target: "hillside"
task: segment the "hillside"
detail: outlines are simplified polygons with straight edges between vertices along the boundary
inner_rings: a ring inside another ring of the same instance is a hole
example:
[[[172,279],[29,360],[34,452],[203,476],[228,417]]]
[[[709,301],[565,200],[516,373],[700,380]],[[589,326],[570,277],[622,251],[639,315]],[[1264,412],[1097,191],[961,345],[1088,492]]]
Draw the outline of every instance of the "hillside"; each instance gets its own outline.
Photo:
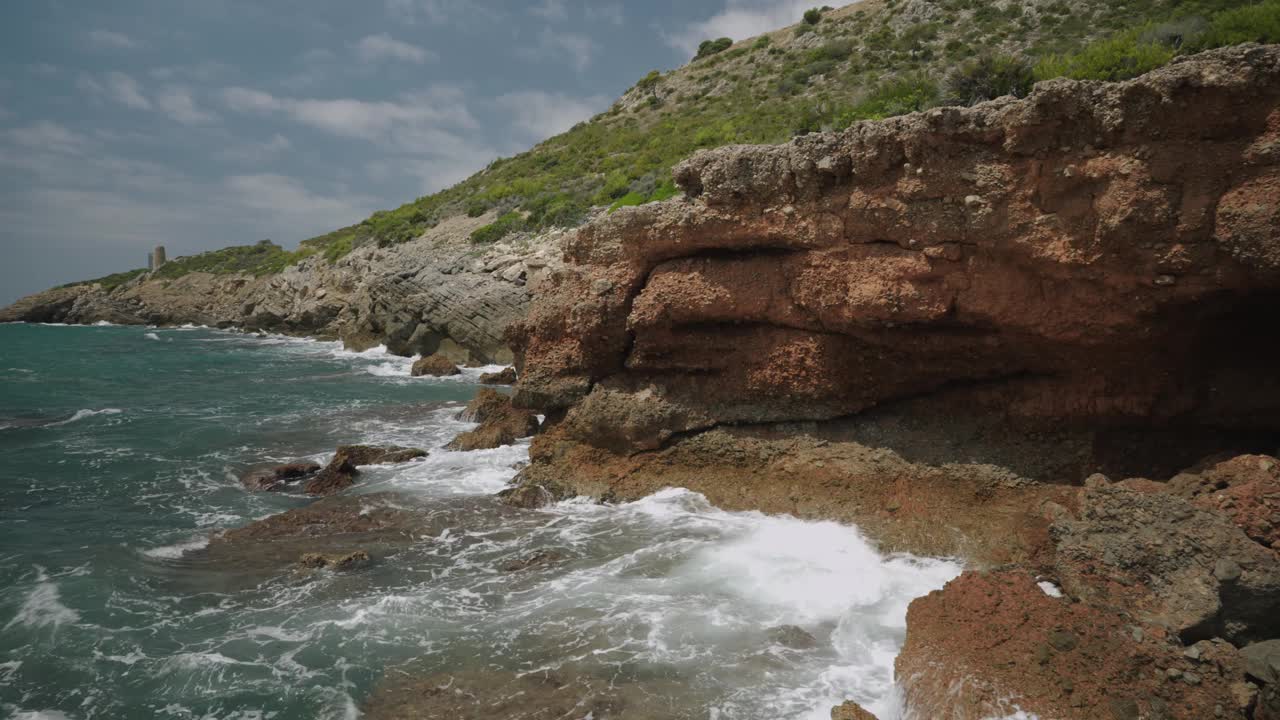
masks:
[[[1079,79],[1119,80],[1135,77],[1182,54],[1247,41],[1280,42],[1280,0],[1135,0],[1126,4],[1098,0],[868,0],[839,8],[813,11],[797,24],[749,39],[709,39],[691,62],[670,72],[651,71],[625,92],[609,110],[514,157],[499,160],[453,187],[371,216],[361,223],[304,241],[296,251],[229,248],[210,260],[183,258],[168,273],[194,269],[272,274],[306,257],[319,254],[331,263],[364,244],[387,246],[410,241],[448,217],[498,212],[497,220],[475,233],[476,242],[492,242],[510,233],[579,225],[593,206],[615,207],[665,199],[677,193],[669,173],[674,164],[699,150],[740,143],[776,143],[804,133],[843,128],[858,120],[884,118],[943,104],[967,105],[1003,94],[1025,95],[1034,81],[1063,76]]]

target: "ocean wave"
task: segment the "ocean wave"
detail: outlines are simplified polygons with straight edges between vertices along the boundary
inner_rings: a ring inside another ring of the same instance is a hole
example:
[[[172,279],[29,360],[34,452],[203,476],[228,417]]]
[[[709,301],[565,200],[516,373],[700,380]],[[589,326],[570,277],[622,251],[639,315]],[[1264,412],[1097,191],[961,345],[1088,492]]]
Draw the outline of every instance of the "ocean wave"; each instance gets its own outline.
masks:
[[[103,409],[82,409],[77,411],[70,417],[60,421],[47,423],[47,427],[61,426],[76,422],[87,418],[102,415],[113,415],[125,412],[118,408],[105,408]]]
[[[155,333],[153,332],[145,333],[143,337],[147,339],[158,341],[162,339]]]
[[[78,622],[79,614],[62,603],[58,585],[50,580],[44,568],[36,565],[36,583],[27,595],[16,616],[4,626],[4,631],[16,626],[39,628],[51,626],[57,628],[64,624]]]
[[[154,558],[173,559],[179,558],[188,552],[202,549],[208,546],[210,541],[206,536],[185,542],[177,543],[170,545],[149,548],[141,551],[143,555]]]

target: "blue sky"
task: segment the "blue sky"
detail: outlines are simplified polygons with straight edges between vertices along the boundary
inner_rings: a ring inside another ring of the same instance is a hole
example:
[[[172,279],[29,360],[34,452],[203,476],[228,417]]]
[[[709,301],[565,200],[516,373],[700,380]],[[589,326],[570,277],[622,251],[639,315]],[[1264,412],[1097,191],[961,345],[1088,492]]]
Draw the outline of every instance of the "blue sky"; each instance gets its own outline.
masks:
[[[600,111],[649,70],[674,68],[687,60],[700,40],[725,34],[738,39],[796,21],[809,3],[792,0],[699,0],[480,2],[469,0],[120,0],[10,0],[0,24],[0,222],[0,304],[55,284],[140,267],[150,246],[165,244],[170,257],[268,238],[288,246],[457,182],[499,156],[511,155]]]

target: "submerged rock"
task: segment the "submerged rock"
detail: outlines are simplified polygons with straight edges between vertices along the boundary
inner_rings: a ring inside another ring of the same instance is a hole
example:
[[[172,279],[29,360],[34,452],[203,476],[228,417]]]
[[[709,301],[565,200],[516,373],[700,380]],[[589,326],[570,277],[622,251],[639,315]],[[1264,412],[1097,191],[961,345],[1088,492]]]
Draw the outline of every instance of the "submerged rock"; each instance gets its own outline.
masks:
[[[241,477],[241,482],[245,488],[253,492],[264,491],[277,491],[285,488],[290,482],[307,478],[320,471],[321,465],[311,462],[298,462],[252,471]]]
[[[508,562],[502,565],[499,569],[503,572],[518,572],[532,568],[556,564],[567,558],[563,553],[553,550],[542,550]]]
[[[426,376],[450,376],[457,375],[462,372],[453,361],[443,355],[433,354],[421,358],[414,362],[411,369],[411,375],[415,377]]]
[[[508,367],[496,373],[481,373],[479,380],[480,384],[499,385],[513,385],[517,380],[516,370],[512,367]]]
[[[417,448],[394,446],[343,445],[338,447],[334,457],[327,466],[312,477],[303,485],[303,491],[310,495],[330,495],[345,489],[354,484],[359,472],[357,466],[400,463],[427,456],[427,451]]]
[[[319,553],[305,553],[299,559],[299,566],[310,569],[329,569],[342,571],[355,569],[369,564],[371,560],[367,552],[360,550],[342,555],[327,555]]]
[[[768,638],[775,643],[793,649],[811,649],[819,646],[819,641],[811,634],[802,628],[795,625],[782,625],[769,628],[766,632]]]

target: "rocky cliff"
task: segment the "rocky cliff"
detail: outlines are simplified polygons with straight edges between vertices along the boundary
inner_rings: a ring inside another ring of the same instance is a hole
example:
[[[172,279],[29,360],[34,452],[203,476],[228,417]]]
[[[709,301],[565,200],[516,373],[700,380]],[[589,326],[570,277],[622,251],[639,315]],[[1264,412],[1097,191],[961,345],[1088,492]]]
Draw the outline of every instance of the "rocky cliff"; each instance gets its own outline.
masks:
[[[337,338],[358,351],[381,344],[402,355],[444,353],[458,362],[509,362],[512,356],[503,336],[507,326],[526,312],[530,296],[548,264],[556,264],[558,233],[481,247],[469,241],[469,232],[493,219],[491,213],[479,218],[455,217],[443,222],[412,242],[381,248],[369,244],[332,263],[315,255],[272,275],[190,273],[174,279],[148,275],[110,290],[93,284],[57,288],[28,297],[0,311],[0,321],[176,325],[187,323]]]
[[[1273,544],[1280,490],[1275,460],[1263,454],[1280,448],[1280,340],[1269,328],[1280,290],[1280,47],[1248,45],[1185,58],[1133,81],[1114,84],[1057,80],[1039,84],[1029,98],[923,112],[767,147],[733,147],[696,155],[675,170],[686,198],[624,210],[589,224],[565,243],[564,267],[552,273],[528,316],[510,330],[520,374],[516,403],[546,413],[548,430],[536,438],[512,502],[577,494],[625,500],[674,484],[698,490],[719,505],[856,521],[886,548],[961,555],[972,569],[946,589],[913,603],[898,672],[912,717],[983,718],[1025,710],[1047,718],[1272,717],[1280,710],[1265,643],[1279,634],[1280,559]],[[1060,584],[1062,598],[1037,587],[1037,579]]]

